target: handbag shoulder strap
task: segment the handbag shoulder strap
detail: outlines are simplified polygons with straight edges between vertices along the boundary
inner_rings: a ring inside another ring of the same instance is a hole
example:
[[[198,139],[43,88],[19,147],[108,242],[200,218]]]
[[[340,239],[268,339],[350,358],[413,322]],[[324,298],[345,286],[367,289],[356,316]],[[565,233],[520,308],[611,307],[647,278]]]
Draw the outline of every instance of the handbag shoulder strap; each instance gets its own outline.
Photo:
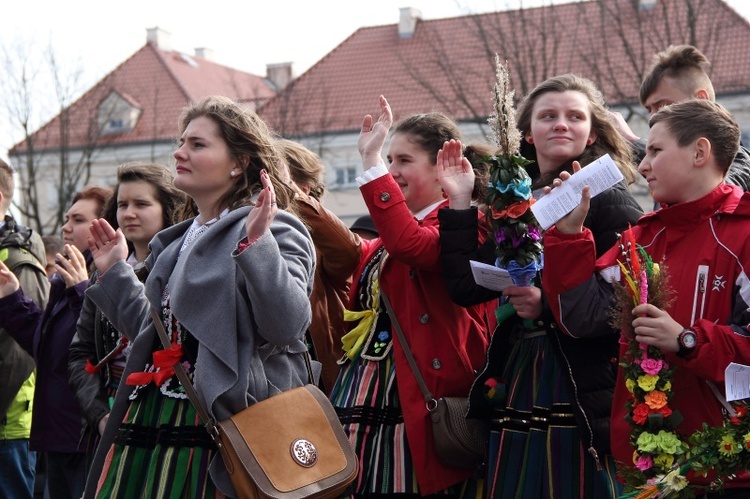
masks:
[[[427,404],[428,411],[432,411],[436,406],[437,403],[426,384],[417,365],[410,348],[408,344],[388,298],[381,286],[380,295],[384,303],[392,324],[393,329],[396,333],[405,355]]]
[[[208,413],[206,409],[200,400],[196,391],[181,363],[177,362],[173,367],[175,374],[179,380],[185,391],[188,398],[198,413],[211,437],[216,441],[219,437],[219,433],[214,420]],[[151,306],[151,315],[156,329],[160,339],[165,349],[170,349],[172,345],[168,335],[164,328],[161,318],[155,308]]]

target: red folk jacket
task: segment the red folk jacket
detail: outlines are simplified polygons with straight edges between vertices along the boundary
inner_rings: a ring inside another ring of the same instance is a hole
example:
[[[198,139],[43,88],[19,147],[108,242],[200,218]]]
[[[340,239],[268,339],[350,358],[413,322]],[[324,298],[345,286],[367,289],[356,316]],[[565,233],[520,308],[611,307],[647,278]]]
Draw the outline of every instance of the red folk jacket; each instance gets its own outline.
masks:
[[[427,385],[434,397],[449,396],[467,396],[477,371],[484,363],[490,335],[494,325],[494,305],[490,303],[464,308],[453,303],[449,296],[441,272],[437,208],[419,222],[414,218],[407,207],[401,190],[390,174],[361,186],[361,192],[381,237],[370,241],[362,241],[362,258],[352,281],[357,283],[365,265],[382,245],[389,255],[380,273],[380,284],[390,300],[396,316]],[[423,396],[396,337],[393,349],[399,393],[409,445],[422,495],[432,494],[469,478],[473,472],[445,466],[438,461],[434,448],[431,424]],[[356,289],[351,289],[350,303],[355,304]]]

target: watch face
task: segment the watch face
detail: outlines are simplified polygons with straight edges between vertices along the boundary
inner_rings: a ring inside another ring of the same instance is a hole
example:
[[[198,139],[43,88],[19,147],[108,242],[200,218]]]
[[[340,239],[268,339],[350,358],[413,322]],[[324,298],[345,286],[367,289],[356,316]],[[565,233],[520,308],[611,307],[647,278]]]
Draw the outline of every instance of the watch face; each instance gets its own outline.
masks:
[[[681,336],[681,341],[685,348],[691,348],[695,347],[696,343],[696,334],[689,330],[684,330]]]

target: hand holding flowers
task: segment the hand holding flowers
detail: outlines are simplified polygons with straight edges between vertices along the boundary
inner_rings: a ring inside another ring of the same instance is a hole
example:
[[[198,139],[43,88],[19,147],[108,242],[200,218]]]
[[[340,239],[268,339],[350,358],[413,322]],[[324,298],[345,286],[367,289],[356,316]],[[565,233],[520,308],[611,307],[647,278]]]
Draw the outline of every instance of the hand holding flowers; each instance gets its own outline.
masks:
[[[646,345],[655,347],[662,351],[671,352],[678,352],[678,344],[677,339],[683,327],[671,317],[669,313],[651,304],[641,304],[634,308],[632,313],[636,318],[633,322],[633,326],[637,341]]]
[[[664,353],[678,351],[676,338],[682,328],[666,311],[672,298],[665,269],[652,261],[643,248],[637,245],[629,229],[621,238],[620,247],[622,257],[619,262],[624,283],[614,283],[617,304],[613,309],[612,324],[620,329],[627,348],[625,356],[620,363],[624,375],[626,388],[633,396],[626,404],[632,429],[630,442],[634,449],[633,466],[622,467],[617,471],[626,481],[626,498],[671,498],[692,497],[709,489],[713,491],[720,490],[727,479],[750,468],[750,423],[747,401],[733,403],[733,414],[719,426],[703,425],[702,429],[687,437],[681,435],[678,429],[683,417],[669,405],[672,399],[674,367],[667,362]],[[709,487],[690,484],[689,477],[695,474],[704,476],[711,471],[715,477]]]

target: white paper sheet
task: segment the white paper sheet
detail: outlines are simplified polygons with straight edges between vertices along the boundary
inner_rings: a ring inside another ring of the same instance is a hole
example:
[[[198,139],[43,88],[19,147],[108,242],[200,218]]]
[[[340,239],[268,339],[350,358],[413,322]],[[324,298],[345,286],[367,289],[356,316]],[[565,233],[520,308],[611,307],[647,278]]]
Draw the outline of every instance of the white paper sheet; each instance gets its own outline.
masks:
[[[750,398],[750,366],[734,363],[730,363],[725,370],[725,395],[728,402]]]
[[[480,262],[471,260],[470,263],[473,276],[476,283],[486,288],[496,291],[501,291],[510,286],[515,285],[507,270]]]
[[[555,188],[549,193],[539,199],[532,205],[531,209],[540,225],[545,230],[569,213],[580,203],[582,188],[587,185],[590,187],[590,193],[593,197],[621,181],[623,177],[616,165],[607,153],[574,174],[559,187]]]

